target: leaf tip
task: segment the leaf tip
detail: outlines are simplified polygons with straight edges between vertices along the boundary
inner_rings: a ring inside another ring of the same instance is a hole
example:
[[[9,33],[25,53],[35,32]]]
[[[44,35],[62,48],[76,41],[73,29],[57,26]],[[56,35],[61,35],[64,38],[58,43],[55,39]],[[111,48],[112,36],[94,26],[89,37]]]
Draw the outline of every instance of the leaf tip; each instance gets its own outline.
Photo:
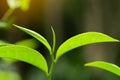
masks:
[[[18,26],[15,24],[13,24],[13,26]]]
[[[119,67],[116,65],[108,62],[102,61],[93,61],[95,62],[90,62],[85,64],[85,66],[94,67],[102,69],[113,73],[119,76],[120,76],[120,67]]]
[[[88,63],[84,64],[85,67],[89,66],[88,65]]]
[[[15,24],[12,25],[18,28],[21,27]]]

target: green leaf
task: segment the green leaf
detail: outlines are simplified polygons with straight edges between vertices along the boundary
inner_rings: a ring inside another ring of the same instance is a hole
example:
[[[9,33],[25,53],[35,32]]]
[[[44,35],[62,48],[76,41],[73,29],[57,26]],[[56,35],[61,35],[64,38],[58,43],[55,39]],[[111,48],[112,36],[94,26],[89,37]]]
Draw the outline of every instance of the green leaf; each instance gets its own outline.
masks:
[[[18,61],[19,60],[7,58],[2,58],[2,61],[8,65],[12,64]]]
[[[15,26],[21,30],[25,32],[33,37],[39,41],[44,45],[46,46],[50,53],[51,53],[51,48],[47,40],[41,35],[36,32],[29,29],[25,28],[15,25],[13,26]]]
[[[39,52],[35,50],[24,46],[13,45],[11,46],[6,46],[0,47],[0,57],[3,58],[9,58],[19,60],[33,65],[37,67],[43,71],[47,74],[48,74],[48,68],[47,63],[45,59]]]
[[[52,47],[53,51],[54,52],[56,44],[56,37],[55,32],[53,28],[54,27],[51,27],[53,38],[53,49]]]
[[[35,49],[38,47],[38,41],[34,39],[24,39],[26,40],[22,40],[15,43],[16,45],[20,45],[29,47]]]
[[[102,61],[96,61],[94,62],[86,63],[85,66],[92,67],[94,67],[102,69],[113,73],[119,76],[120,76],[120,67],[117,66],[117,65],[110,63]]]
[[[20,75],[18,74],[20,73],[14,72],[16,71],[4,70],[0,70],[0,80],[22,80]],[[6,67],[5,65],[4,67]]]
[[[2,40],[0,40],[0,47],[2,46],[13,45],[9,43]]]
[[[58,60],[58,57],[59,59],[62,55],[71,50],[78,47],[90,44],[104,42],[119,42],[119,41],[102,33],[96,32],[88,32],[80,34],[79,34],[75,36],[72,37],[66,41],[58,48],[56,56],[56,60]]]

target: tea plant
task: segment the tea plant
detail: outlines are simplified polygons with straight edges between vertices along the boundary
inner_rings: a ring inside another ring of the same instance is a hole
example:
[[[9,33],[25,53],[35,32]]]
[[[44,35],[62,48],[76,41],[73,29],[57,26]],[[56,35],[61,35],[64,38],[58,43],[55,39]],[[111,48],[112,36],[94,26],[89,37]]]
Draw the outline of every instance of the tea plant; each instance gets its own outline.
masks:
[[[67,53],[73,49],[86,45],[95,43],[106,42],[118,42],[120,41],[109,36],[102,33],[96,32],[87,32],[79,34],[70,38],[61,44],[57,50],[56,49],[56,36],[53,28],[51,27],[52,32],[53,36],[53,42],[52,47],[49,43],[43,36],[37,33],[36,32],[29,29],[25,28],[15,25],[13,26],[15,26],[19,29],[30,35],[36,39],[44,45],[48,50],[51,57],[52,62],[49,68],[46,60],[41,53],[31,48],[25,46],[15,45],[9,45],[0,47],[0,57],[3,58],[10,58],[26,62],[27,63],[31,64],[37,67],[44,72],[48,80],[52,80],[52,77],[55,65],[57,63],[61,56],[62,56]],[[120,69],[113,64],[101,61],[96,61],[98,62],[94,62],[85,64],[85,66],[89,66],[96,67],[106,70],[110,71],[118,75],[120,74]]]
[[[51,46],[45,38],[39,34],[31,30],[15,25],[15,26],[28,34],[32,36],[44,45],[48,50],[50,54],[52,62],[50,67],[49,68],[46,60],[41,54],[41,53],[31,48],[35,48],[35,46],[33,45],[28,44],[34,40],[26,40],[18,42],[14,44],[7,43],[3,41],[0,41],[0,57],[5,61],[8,63],[13,63],[17,60],[23,61],[33,65],[37,67],[41,70],[46,74],[48,80],[52,80],[52,76],[54,69],[55,65],[58,61],[60,57],[66,53],[67,53],[73,49],[78,47],[90,44],[104,42],[119,42],[119,41],[102,33],[96,32],[88,32],[80,34],[77,35],[72,37],[67,40],[62,44],[60,46],[56,51],[56,36],[54,31],[52,27],[51,28],[53,35],[53,45]],[[29,6],[30,0],[7,0],[7,1],[9,8],[0,20],[0,28],[2,28],[6,29],[10,28],[14,20],[11,17],[11,16],[15,10],[15,9],[19,8],[24,11],[28,10]],[[95,67],[103,69],[111,72],[119,76],[120,76],[120,68],[117,66],[111,63],[106,62],[102,61],[96,61],[94,62],[86,63],[85,66]],[[3,74],[10,74],[10,76],[14,76],[17,74],[15,73],[8,72],[6,73],[0,72],[0,79],[3,79],[9,76],[3,76]],[[5,59],[7,58],[12,58],[10,59]],[[14,79],[16,80],[16,78]],[[2,78],[1,76],[2,75]]]

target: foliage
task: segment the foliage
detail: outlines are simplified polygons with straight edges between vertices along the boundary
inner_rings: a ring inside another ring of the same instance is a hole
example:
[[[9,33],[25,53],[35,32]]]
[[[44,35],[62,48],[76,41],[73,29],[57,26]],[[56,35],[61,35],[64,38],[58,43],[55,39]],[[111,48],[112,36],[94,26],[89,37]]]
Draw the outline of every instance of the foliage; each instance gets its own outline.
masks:
[[[51,28],[53,37],[53,42],[52,47],[49,43],[46,38],[45,38],[41,35],[32,30],[15,25],[13,26],[15,26],[21,30],[25,32],[33,37],[44,45],[48,50],[50,54],[52,62],[50,67],[49,68],[46,60],[44,56],[39,52],[34,49],[37,47],[37,41],[36,41],[33,39],[29,39],[20,41],[15,43],[16,44],[11,44],[7,42],[0,40],[0,56],[4,62],[6,62],[10,64],[15,62],[18,60],[31,64],[37,67],[45,73],[48,79],[48,80],[52,80],[52,76],[54,69],[55,65],[62,56],[70,51],[74,49],[82,46],[91,44],[95,43],[106,42],[119,42],[119,40],[117,40],[109,36],[102,33],[96,32],[87,32],[79,34],[70,38],[64,42],[59,46],[57,50],[55,50],[56,46],[56,35],[54,30],[52,26]],[[14,20],[11,17],[12,13],[16,10],[15,9],[19,8],[24,11],[26,11],[29,9],[30,1],[31,0],[7,0],[7,1],[9,8],[3,16],[0,21],[0,28],[3,29],[9,29],[11,26]],[[94,62],[86,63],[85,66],[95,67],[109,71],[119,76],[120,76],[120,67],[119,67],[114,64],[102,61],[96,61]],[[0,79],[2,79],[6,78],[6,76],[11,80],[12,80],[17,77],[18,80],[20,79],[21,80],[19,76],[15,72],[1,71],[0,72]]]
[[[13,26],[15,26],[19,29],[30,35],[36,39],[43,44],[44,44],[44,45],[48,50],[50,54],[52,62],[50,68],[48,66],[46,60],[42,55],[41,53],[33,49],[26,47],[24,47],[20,45],[12,45],[4,46],[0,47],[0,57],[4,57],[20,60],[26,62],[35,66],[42,70],[46,75],[48,79],[48,80],[52,80],[52,76],[55,65],[58,61],[61,56],[70,51],[73,49],[77,48],[78,47],[90,44],[104,42],[118,42],[120,41],[109,36],[99,32],[87,32],[79,34],[70,38],[60,45],[60,46],[55,52],[56,38],[55,33],[53,28],[51,28],[53,35],[53,43],[52,47],[50,46],[48,42],[43,36],[39,34],[34,31],[28,29],[15,25]],[[107,69],[109,72],[112,69],[116,69],[116,68],[112,66],[114,65],[110,65],[104,62],[97,62],[93,64],[89,64],[89,63],[84,66],[93,66],[98,67],[102,69],[103,69],[107,70],[106,69],[105,66],[109,66],[111,68]],[[99,66],[102,65],[103,65],[103,67]],[[55,53],[56,51],[56,55],[55,57]],[[114,74],[116,72],[115,70]]]
[[[120,76],[120,67],[119,67],[114,64],[102,61],[96,61],[94,62],[86,63],[85,66],[95,67],[103,69],[111,72],[119,76]]]
[[[5,12],[0,20],[0,29],[5,29],[7,30],[11,28],[13,23],[15,20],[14,15],[12,15],[14,11],[18,8],[19,8],[23,11],[27,11],[29,9],[30,1],[32,0],[6,0],[8,4],[8,10]],[[6,69],[6,65],[10,67],[8,68],[10,69],[14,67],[12,66],[16,66],[11,64],[14,63],[18,60],[14,59],[9,59],[4,57],[4,58],[1,59],[0,64],[3,66],[1,67],[0,68],[0,80],[21,80],[21,78],[17,71],[15,69],[15,71],[13,70],[9,71],[7,66],[7,68]],[[28,46],[32,48],[36,48],[37,45],[36,44],[35,40],[29,39],[31,40],[27,39],[29,40],[21,41],[15,44],[22,45],[23,45],[24,42],[24,46]],[[11,46],[14,45],[7,42],[0,40],[0,47],[9,46]],[[5,65],[1,64],[4,63]],[[0,53],[3,54],[5,53]],[[32,41],[32,45],[31,43]]]

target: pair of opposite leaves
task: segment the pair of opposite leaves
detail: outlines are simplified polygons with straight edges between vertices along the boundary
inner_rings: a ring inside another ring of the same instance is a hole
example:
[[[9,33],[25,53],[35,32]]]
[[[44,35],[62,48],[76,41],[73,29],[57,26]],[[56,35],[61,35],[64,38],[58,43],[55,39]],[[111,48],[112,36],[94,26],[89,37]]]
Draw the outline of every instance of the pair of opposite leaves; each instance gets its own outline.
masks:
[[[8,46],[4,46],[0,47],[0,57],[5,58],[5,57],[8,58],[16,59],[22,61],[26,62],[33,65],[37,67],[43,71],[44,71],[47,76],[49,72],[48,71],[48,67],[47,63],[45,59],[41,54],[41,53],[35,50],[28,47],[16,45],[9,45],[5,44]],[[104,42],[118,42],[120,41],[109,36],[102,33],[96,32],[87,32],[85,33],[79,34],[70,38],[67,40],[62,44],[60,46],[57,50],[55,59],[54,60],[56,63],[60,57],[64,54],[73,49],[78,47],[90,44]],[[15,26],[21,30],[32,36],[43,44],[48,49],[51,56],[54,55],[53,53],[55,46],[56,38],[55,33],[53,29],[54,28],[50,28],[52,29],[53,37],[53,47],[50,46],[48,42],[44,37],[37,33],[31,30],[15,25],[13,26]],[[114,73],[118,75],[119,74],[120,76],[120,68],[115,66],[114,65],[114,64],[107,65],[110,63],[99,61],[98,62],[90,63],[85,64],[85,66],[91,66],[101,68],[109,71]],[[117,70],[119,69],[119,73],[115,71],[114,71],[110,69],[116,69],[114,70],[118,69]],[[111,68],[107,69],[105,67],[106,65],[110,67]],[[104,65],[105,66],[100,66],[100,65]]]

